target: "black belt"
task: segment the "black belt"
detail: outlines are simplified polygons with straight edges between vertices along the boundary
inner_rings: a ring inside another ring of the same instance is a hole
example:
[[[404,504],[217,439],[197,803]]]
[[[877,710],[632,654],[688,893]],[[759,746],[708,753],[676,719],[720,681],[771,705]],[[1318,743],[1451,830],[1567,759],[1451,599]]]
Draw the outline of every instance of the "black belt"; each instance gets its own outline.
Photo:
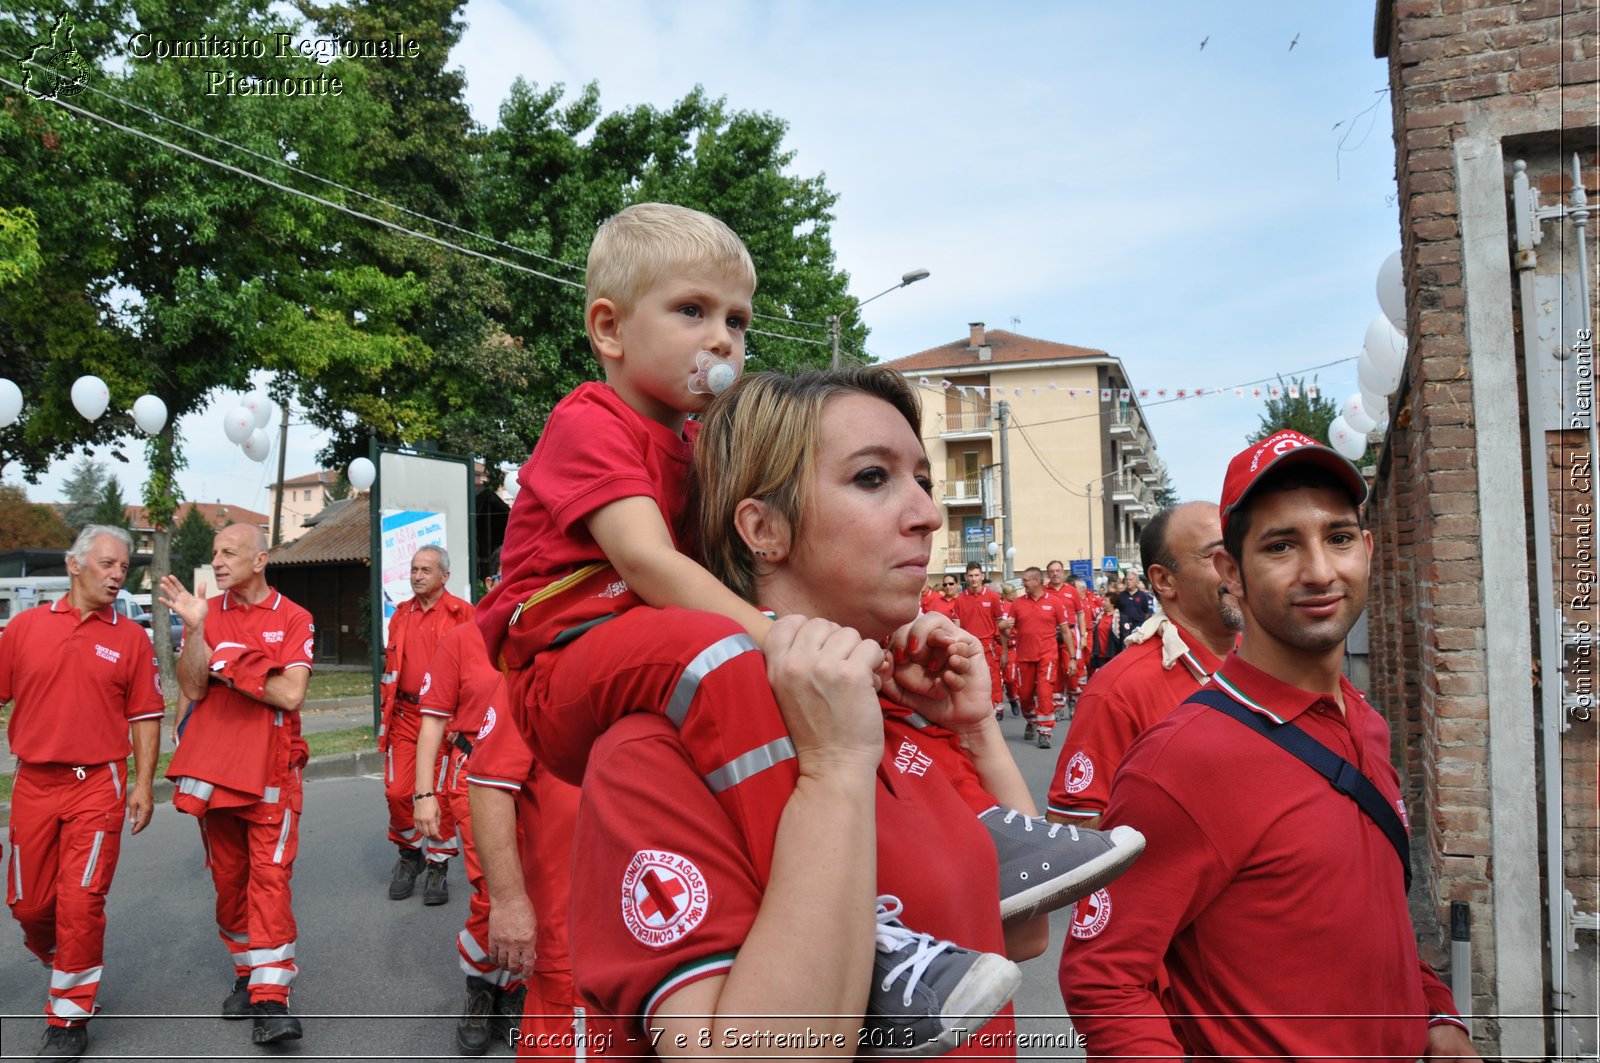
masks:
[[[420,704],[420,695],[397,690],[396,695],[397,699],[413,704]]]
[[[456,733],[452,739],[452,743],[464,754],[470,755],[473,748],[473,743],[462,734]]]

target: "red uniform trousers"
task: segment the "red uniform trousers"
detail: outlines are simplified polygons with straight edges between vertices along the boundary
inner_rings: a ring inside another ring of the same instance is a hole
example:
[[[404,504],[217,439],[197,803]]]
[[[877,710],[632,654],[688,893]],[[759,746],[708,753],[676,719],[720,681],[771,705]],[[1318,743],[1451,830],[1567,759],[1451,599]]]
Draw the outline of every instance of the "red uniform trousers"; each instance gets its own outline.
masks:
[[[448,805],[458,831],[467,879],[472,891],[469,898],[467,918],[457,940],[460,967],[466,975],[480,979],[503,990],[514,991],[522,982],[513,973],[496,965],[489,959],[487,950],[489,905],[486,883],[477,854],[472,829],[466,772],[467,753],[451,745],[452,753],[448,770],[447,789],[441,792],[441,820],[444,806]],[[517,839],[520,852],[524,843],[520,822]]]
[[[1025,713],[1031,713],[1037,730],[1047,734],[1052,732],[1055,720],[1053,698],[1057,688],[1057,657],[1053,654],[1042,661],[1024,661],[1017,664],[1018,683],[1017,694]]]
[[[538,653],[531,667],[515,674],[513,695],[529,718],[533,756],[563,781],[580,785],[590,747],[612,722],[629,712],[646,711],[664,714],[679,731],[695,765],[745,841],[761,882],[769,875],[777,824],[797,779],[793,747],[780,714],[770,698],[765,662],[749,635],[728,619],[699,611],[637,607],[595,627],[568,645]]]
[[[7,903],[22,928],[26,947],[53,971],[45,1011],[50,1026],[80,1025],[93,1016],[102,967],[106,898],[118,860],[125,806],[126,764],[121,762],[80,768],[51,764],[17,764],[10,820],[11,857],[7,882]]]
[[[525,877],[536,922],[534,971],[528,981],[523,1017],[513,1037],[518,1057],[575,1060],[602,1055],[618,1041],[610,1018],[591,1013],[577,995],[572,980],[568,930],[571,863],[580,790],[556,778],[545,766],[536,763],[518,801],[519,832],[524,840],[522,849]]]
[[[414,792],[418,733],[420,725],[420,714],[416,705],[397,700],[389,725],[385,775],[385,792],[390,814],[389,840],[403,849],[424,851],[428,861],[444,861],[458,854],[456,817],[449,802],[440,800],[441,840],[426,839],[415,825],[412,798]],[[441,742],[433,777],[435,781],[432,789],[442,793],[446,788],[446,773],[449,763],[448,744]]]
[[[1073,638],[1069,635],[1066,641],[1060,644],[1059,653],[1058,686],[1063,693],[1074,694],[1081,686],[1081,669],[1076,667],[1077,657],[1072,645]]]
[[[239,809],[209,810],[199,821],[201,836],[216,891],[216,917],[220,936],[229,951],[237,976],[248,976],[251,1002],[273,1001],[286,1002],[299,969],[295,962],[297,927],[292,911],[290,882],[298,846],[298,793],[285,800],[279,823],[256,822],[239,814]],[[297,792],[301,783],[296,770],[291,784]]]

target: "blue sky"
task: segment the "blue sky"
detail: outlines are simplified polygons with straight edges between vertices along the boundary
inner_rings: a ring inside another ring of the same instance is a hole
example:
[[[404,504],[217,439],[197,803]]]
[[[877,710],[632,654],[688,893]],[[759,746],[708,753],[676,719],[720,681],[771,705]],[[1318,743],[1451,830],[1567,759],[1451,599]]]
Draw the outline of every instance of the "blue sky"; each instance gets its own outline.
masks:
[[[787,120],[798,174],[823,174],[839,199],[832,231],[837,260],[859,299],[878,293],[914,266],[931,270],[930,278],[864,307],[869,354],[887,360],[966,336],[969,320],[1120,356],[1138,388],[1231,387],[1336,361],[1314,373],[1338,401],[1356,390],[1355,358],[1378,307],[1373,289],[1378,266],[1399,243],[1386,68],[1371,55],[1373,4],[1300,2],[1108,4],[1050,3],[616,2],[609,0],[469,0],[466,36],[452,58],[465,71],[473,114],[490,126],[514,77],[576,88],[597,80],[607,111],[645,102],[664,107],[701,84],[735,109],[769,111]],[[1226,462],[1257,425],[1261,403],[1228,395],[1147,406],[1147,419],[1181,497],[1215,498]],[[192,461],[180,480],[187,496],[264,510],[277,459],[255,465],[222,439],[220,407],[184,424]],[[292,430],[287,475],[309,473],[320,440],[300,427]],[[114,467],[131,499],[143,470],[137,461]],[[1024,424],[1070,413],[1042,405],[1018,408]],[[65,462],[29,495],[57,499]]]

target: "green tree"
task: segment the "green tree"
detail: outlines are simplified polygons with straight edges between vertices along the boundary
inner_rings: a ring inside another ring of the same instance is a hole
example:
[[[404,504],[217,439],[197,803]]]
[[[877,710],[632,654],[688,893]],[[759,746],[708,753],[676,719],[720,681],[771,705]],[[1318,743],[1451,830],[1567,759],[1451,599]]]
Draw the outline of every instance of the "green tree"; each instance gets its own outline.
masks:
[[[1292,378],[1286,386],[1281,376],[1278,380],[1279,394],[1277,398],[1268,397],[1260,417],[1260,427],[1247,438],[1247,443],[1257,443],[1282,430],[1294,430],[1320,442],[1327,443],[1329,425],[1339,413],[1339,405],[1317,386],[1317,379],[1313,377],[1310,387],[1317,390],[1317,397],[1310,397],[1305,379],[1301,377]]]
[[[8,548],[66,548],[72,544],[75,534],[53,507],[28,501],[25,489],[17,485],[0,484],[0,543],[5,543]]]
[[[38,229],[37,222],[31,210],[21,207],[11,210],[0,207],[0,288],[31,276],[41,265],[37,239]]]
[[[87,457],[81,457],[62,487],[66,500],[61,509],[62,518],[71,529],[80,530],[89,523],[93,523],[93,515],[102,497],[107,484],[107,473],[104,465]]]
[[[173,535],[171,551],[171,570],[188,586],[192,580],[194,570],[210,562],[216,529],[207,521],[198,506],[190,505],[179,522]]]
[[[105,482],[95,506],[90,512],[89,523],[112,526],[130,530],[126,503],[123,496],[119,481],[115,475],[110,475]]]

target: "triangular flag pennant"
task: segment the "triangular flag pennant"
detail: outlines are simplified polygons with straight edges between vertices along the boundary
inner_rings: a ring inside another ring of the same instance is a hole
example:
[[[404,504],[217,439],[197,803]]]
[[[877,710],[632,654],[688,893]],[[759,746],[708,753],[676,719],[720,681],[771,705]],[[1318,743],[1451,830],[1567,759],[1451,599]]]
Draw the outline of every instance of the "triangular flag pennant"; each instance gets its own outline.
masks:
[[[966,397],[968,392],[969,386],[965,385],[956,385],[956,388],[963,397]]]
[[[1048,384],[1049,390],[1059,390],[1059,386],[1056,382],[1052,381]]]
[[[1281,397],[1281,388],[1275,386],[1269,388],[1270,398],[1277,399]]]
[[[947,379],[942,379],[940,383],[941,388],[948,391],[952,386],[952,382]]]
[[[922,386],[931,386],[931,382],[928,377],[922,375],[919,379],[919,384]]]
[[[978,385],[973,387],[973,390],[981,397],[986,397],[988,389],[987,386]]]
[[[1023,393],[1023,389],[1020,387],[1014,387],[1014,391],[1015,397],[1022,397]]]
[[[1139,389],[1139,397],[1142,399],[1148,398],[1150,393],[1148,389]]]
[[[1111,389],[1103,388],[1100,392],[1100,400],[1103,402],[1110,402],[1112,394]]]
[[[1236,397],[1243,397],[1243,389],[1235,387],[1233,390]]]
[[[1288,397],[1291,399],[1299,399],[1299,390],[1298,386],[1292,385],[1288,389]]]

